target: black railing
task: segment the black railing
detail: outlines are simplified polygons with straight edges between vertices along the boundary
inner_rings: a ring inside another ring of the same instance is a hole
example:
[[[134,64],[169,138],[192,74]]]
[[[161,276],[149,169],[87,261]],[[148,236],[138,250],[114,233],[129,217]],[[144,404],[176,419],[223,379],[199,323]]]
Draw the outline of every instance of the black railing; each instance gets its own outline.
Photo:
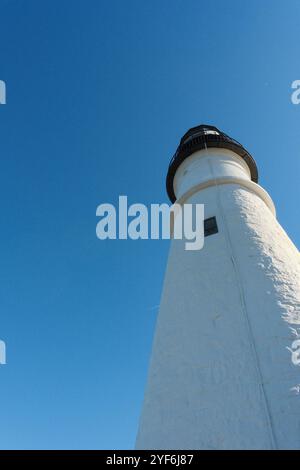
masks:
[[[203,125],[191,129],[183,136],[177,149],[170,162],[167,177],[167,192],[172,202],[176,201],[176,196],[174,192],[173,184],[173,180],[177,169],[182,162],[183,161],[194,152],[210,147],[211,148],[225,148],[231,150],[243,158],[248,165],[251,173],[251,178],[254,182],[258,182],[258,177],[257,168],[254,160],[247,150],[237,141],[213,126]]]

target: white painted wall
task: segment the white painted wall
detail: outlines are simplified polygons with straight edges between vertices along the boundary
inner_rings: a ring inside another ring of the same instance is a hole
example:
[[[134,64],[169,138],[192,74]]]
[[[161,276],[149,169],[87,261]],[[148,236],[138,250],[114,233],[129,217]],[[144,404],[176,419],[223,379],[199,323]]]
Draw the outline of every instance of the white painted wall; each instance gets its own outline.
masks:
[[[171,245],[154,342],[147,386],[137,439],[136,449],[300,449],[300,397],[297,393],[297,386],[300,382],[300,367],[297,363],[298,352],[294,343],[297,332],[290,329],[300,327],[300,263],[298,251],[276,220],[270,207],[259,192],[236,182],[217,184],[217,178],[213,184],[193,193],[190,187],[199,184],[199,175],[188,183],[184,179],[184,168],[179,168],[175,188],[186,202],[205,203],[205,217],[216,216],[219,233],[206,237],[203,250],[197,251],[184,251],[184,241],[174,240]],[[249,181],[249,174],[236,156],[236,165],[231,166],[233,172],[239,172],[238,182],[241,178]],[[223,177],[221,165],[230,166],[213,160],[214,173]],[[215,157],[212,151],[209,158],[206,152],[205,159]],[[207,171],[207,181],[211,174]]]
[[[239,178],[247,181],[251,181],[250,171],[248,166],[243,159],[232,151],[225,149],[208,148],[208,149],[195,152],[186,159],[185,159],[177,170],[174,179],[174,189],[177,199],[186,193],[192,187],[206,181],[212,181],[216,178]]]

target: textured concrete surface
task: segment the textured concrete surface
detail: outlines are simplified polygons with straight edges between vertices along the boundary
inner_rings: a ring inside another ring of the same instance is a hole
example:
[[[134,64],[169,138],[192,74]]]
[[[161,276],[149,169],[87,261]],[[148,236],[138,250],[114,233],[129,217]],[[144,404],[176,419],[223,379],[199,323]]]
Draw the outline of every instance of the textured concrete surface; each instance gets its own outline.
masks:
[[[136,445],[137,449],[300,449],[300,396],[297,387],[300,382],[300,368],[297,364],[298,354],[296,343],[300,326],[300,254],[262,199],[249,189],[236,184],[212,185],[193,195],[187,202],[205,203],[205,217],[216,216],[219,233],[206,237],[203,250],[189,252],[184,250],[184,241],[172,240],[155,335],[147,385]]]

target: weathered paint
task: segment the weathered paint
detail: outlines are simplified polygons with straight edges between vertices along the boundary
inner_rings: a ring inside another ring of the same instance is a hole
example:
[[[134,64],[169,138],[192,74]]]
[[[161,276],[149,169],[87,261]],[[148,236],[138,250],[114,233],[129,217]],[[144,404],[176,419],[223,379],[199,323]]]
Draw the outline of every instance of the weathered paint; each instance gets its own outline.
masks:
[[[246,184],[227,181],[224,185],[224,175],[214,159],[214,152],[206,153],[205,157],[213,162],[204,180],[211,182],[203,189],[191,191],[197,184],[203,183],[202,172],[195,178],[196,168],[179,168],[175,188],[184,202],[205,203],[205,218],[216,216],[219,232],[205,238],[204,249],[188,253],[184,248],[184,240],[172,240],[154,341],[147,386],[136,445],[137,449],[300,449],[300,368],[297,362],[299,350],[292,345],[297,340],[300,324],[300,259],[298,251],[277,221],[269,206],[259,192]],[[249,174],[243,163],[233,171],[240,172],[239,179],[249,180]],[[227,173],[226,178],[235,175]],[[189,182],[183,178],[191,178]]]

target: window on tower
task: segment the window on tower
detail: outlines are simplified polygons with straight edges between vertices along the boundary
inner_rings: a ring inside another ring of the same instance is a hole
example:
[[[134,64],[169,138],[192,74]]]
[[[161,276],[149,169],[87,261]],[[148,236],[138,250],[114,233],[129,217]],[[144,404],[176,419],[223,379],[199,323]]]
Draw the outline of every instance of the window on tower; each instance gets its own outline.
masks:
[[[219,132],[215,131],[216,130],[207,129],[203,129],[204,133],[204,134],[208,134],[219,135]]]
[[[197,132],[191,135],[186,139],[185,139],[184,143],[186,143],[198,137],[199,136],[207,135],[210,134],[215,135],[219,135],[219,132],[216,131],[211,129],[204,128]]]
[[[211,217],[204,220],[204,235],[205,237],[210,235],[218,233],[218,228],[216,220],[216,217],[214,216],[215,217]]]

